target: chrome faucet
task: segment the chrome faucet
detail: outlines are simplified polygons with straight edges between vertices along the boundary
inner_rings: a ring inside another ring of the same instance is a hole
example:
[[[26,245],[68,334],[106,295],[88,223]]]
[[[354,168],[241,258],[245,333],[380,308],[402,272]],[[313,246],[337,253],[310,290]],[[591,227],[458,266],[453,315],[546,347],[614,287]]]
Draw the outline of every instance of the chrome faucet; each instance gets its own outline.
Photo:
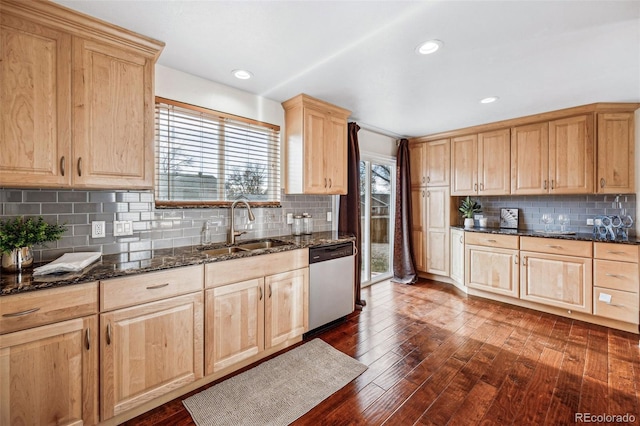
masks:
[[[238,199],[232,203],[231,207],[230,218],[230,229],[229,240],[230,244],[235,244],[235,239],[239,236],[246,233],[246,231],[239,232],[235,231],[235,226],[234,222],[235,214],[235,208],[238,203],[244,203],[248,211],[248,217],[249,221],[254,221],[255,217],[248,202],[242,199]]]

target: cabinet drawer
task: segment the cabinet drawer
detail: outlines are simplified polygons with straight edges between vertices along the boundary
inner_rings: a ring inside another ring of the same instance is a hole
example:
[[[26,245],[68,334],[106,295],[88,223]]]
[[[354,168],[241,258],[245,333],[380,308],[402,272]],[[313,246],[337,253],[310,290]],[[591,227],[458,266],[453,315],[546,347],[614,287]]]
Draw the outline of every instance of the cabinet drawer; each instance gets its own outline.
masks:
[[[634,263],[620,262],[596,259],[594,262],[594,285],[600,287],[638,293],[639,271],[638,264]]]
[[[634,324],[638,324],[639,316],[639,302],[637,293],[632,293],[616,290],[594,287],[594,314],[598,316],[609,318]],[[600,297],[607,298],[611,297],[609,304],[604,300]]]
[[[594,245],[594,258],[601,259],[618,261],[638,263],[638,245],[607,243],[602,243],[596,242]]]
[[[543,253],[556,254],[566,256],[588,257],[592,257],[592,242],[586,241],[576,241],[548,238],[526,237],[521,237],[520,246],[522,251],[531,251]]]
[[[88,284],[75,285],[36,291],[2,297],[0,305],[0,334],[21,330],[47,324],[94,314],[98,312],[98,282],[86,283]]]
[[[203,289],[204,275],[204,268],[200,265],[173,269],[158,272],[144,273],[138,275],[105,280],[100,282],[100,311],[106,311],[131,306],[197,291]]]
[[[471,232],[465,232],[465,243],[469,245],[475,245],[511,249],[519,249],[519,237],[512,235],[506,235]]]

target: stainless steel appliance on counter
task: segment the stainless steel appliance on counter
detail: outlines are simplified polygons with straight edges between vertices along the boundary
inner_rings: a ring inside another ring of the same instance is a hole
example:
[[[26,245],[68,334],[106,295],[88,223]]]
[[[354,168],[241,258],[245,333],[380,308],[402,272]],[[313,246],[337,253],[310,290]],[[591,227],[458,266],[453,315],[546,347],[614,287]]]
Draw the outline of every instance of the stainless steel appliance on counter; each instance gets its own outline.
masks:
[[[349,242],[309,248],[309,330],[316,329],[354,312],[354,271],[355,263],[353,247],[353,243]]]

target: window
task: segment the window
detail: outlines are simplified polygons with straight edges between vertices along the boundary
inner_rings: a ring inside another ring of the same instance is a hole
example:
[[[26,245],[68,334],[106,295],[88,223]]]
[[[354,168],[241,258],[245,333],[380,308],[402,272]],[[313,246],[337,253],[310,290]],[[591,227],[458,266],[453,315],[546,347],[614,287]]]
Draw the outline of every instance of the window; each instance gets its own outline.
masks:
[[[280,205],[280,175],[279,126],[269,124],[157,97],[155,114],[156,132],[156,206],[208,206],[227,205],[241,196],[258,205]]]

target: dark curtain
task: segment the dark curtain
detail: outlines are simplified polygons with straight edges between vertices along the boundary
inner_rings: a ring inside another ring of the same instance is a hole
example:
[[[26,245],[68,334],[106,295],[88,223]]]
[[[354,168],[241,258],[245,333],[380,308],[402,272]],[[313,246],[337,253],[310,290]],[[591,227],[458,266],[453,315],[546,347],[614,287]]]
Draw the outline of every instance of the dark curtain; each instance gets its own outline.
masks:
[[[393,268],[394,277],[392,281],[408,284],[416,282],[417,278],[412,240],[411,219],[411,211],[410,163],[408,143],[408,139],[402,139],[399,144],[397,155],[395,216],[394,239]]]
[[[361,252],[360,191],[360,160],[358,138],[357,134],[360,128],[356,123],[348,123],[348,194],[340,196],[339,217],[338,228],[339,232],[348,233],[355,235],[355,244],[357,252],[355,270],[355,308],[361,310],[366,305],[365,301],[361,299],[361,267],[362,263]]]

